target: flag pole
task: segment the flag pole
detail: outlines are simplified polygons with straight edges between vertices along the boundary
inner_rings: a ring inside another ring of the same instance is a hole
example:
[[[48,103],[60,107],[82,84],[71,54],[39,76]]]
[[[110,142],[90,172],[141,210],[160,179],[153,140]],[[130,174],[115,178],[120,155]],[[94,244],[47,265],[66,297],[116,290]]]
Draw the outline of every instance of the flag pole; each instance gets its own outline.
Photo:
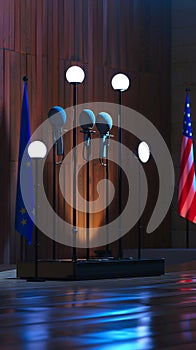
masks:
[[[27,85],[28,77],[24,75],[23,80],[24,85],[23,90],[22,104],[21,111],[20,123],[19,140],[18,165],[17,176],[16,203],[15,212],[15,230],[21,235],[20,244],[20,257],[22,262],[24,259],[24,237],[30,245],[32,241],[33,223],[30,219],[26,209],[21,190],[20,178],[23,156],[26,160],[26,164],[29,164],[30,166],[25,167],[24,171],[26,171],[26,179],[28,183],[30,193],[29,197],[32,203],[32,209],[33,207],[33,194],[31,197],[31,190],[33,191],[32,177],[31,170],[31,163],[27,154],[25,150],[26,146],[29,141],[30,137],[30,118],[29,113],[28,98]]]
[[[190,220],[186,219],[186,247],[188,250],[189,246],[189,221]]]
[[[23,235],[21,235],[20,240],[20,260],[23,261],[24,261],[24,239]],[[23,80],[24,84],[28,82],[28,78],[26,74],[23,78]],[[26,257],[25,255],[25,259],[26,261]]]
[[[189,249],[189,221],[190,220],[186,219],[186,248]],[[186,87],[185,92],[188,93],[190,92],[190,88],[188,87]]]

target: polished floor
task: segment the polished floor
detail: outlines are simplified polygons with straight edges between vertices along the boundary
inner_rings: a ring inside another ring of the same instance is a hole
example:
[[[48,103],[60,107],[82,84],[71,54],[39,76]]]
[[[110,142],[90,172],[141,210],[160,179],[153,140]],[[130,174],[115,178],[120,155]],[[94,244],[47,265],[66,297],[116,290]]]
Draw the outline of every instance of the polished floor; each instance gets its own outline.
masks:
[[[153,277],[89,281],[59,282],[60,281],[32,282],[15,279],[13,270],[6,275],[5,271],[1,272],[0,283],[0,350],[55,350],[68,349],[131,350],[165,349],[172,350],[196,350],[196,271],[176,272],[171,272],[161,276]]]

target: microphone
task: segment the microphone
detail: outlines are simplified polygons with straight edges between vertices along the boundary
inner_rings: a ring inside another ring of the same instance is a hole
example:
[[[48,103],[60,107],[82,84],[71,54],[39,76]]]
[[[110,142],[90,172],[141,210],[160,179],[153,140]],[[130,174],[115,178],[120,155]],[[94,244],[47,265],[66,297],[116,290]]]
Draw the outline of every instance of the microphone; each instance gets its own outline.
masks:
[[[63,155],[64,153],[63,145],[62,132],[62,128],[66,121],[66,113],[64,109],[62,107],[58,106],[54,106],[49,110],[48,115],[49,120],[53,128],[53,136],[57,146],[57,155]]]
[[[112,119],[110,115],[108,113],[104,112],[100,112],[97,117],[96,120],[96,126],[100,133],[100,151],[99,155],[101,160],[103,160],[103,158],[106,158],[107,150],[107,139],[108,139],[110,135],[109,133],[112,127]],[[102,165],[104,164],[103,161],[101,161]]]
[[[84,135],[84,142],[86,146],[89,146],[90,144],[91,137],[91,133],[95,133],[92,130],[95,124],[95,117],[93,112],[89,109],[84,109],[81,113],[79,117],[79,122],[82,129],[81,131]]]

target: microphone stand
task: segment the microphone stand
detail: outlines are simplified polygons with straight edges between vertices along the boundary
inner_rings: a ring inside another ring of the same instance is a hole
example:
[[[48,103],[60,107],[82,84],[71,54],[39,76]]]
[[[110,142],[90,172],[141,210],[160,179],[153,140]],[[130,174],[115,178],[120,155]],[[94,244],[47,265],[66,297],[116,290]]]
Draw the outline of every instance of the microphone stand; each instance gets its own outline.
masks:
[[[56,212],[56,144],[53,144],[53,208],[55,214]],[[56,258],[56,239],[55,241],[56,233],[56,226],[55,219],[55,215],[54,213],[53,224],[53,243],[52,252],[53,260],[57,259]],[[54,137],[54,131],[53,133],[53,139]]]
[[[107,132],[105,141],[104,142],[104,146],[106,151],[105,154],[105,163],[102,157],[100,160],[101,165],[105,167],[106,171],[106,221],[105,219],[106,225],[106,245],[105,256],[108,257],[109,255],[109,242],[108,244],[109,236],[108,228],[109,220],[109,208],[108,204],[109,198],[109,190],[108,186],[109,174],[109,169],[108,154],[108,150],[110,138],[114,136]]]
[[[84,142],[83,155],[83,159],[87,161],[86,164],[86,247],[87,245],[86,252],[86,260],[89,260],[90,254],[89,243],[89,239],[90,219],[89,211],[90,191],[90,165],[91,145],[91,134],[96,132],[91,129],[93,128],[87,128],[89,129],[84,129],[79,132],[85,133],[84,134]],[[85,152],[85,147],[86,149],[86,155]]]
[[[55,137],[55,133],[53,129],[53,139],[55,142],[53,145],[53,209],[55,214],[56,212],[56,165],[57,165],[61,164],[64,158],[64,152],[59,154],[58,153],[59,152],[58,149],[57,141]],[[56,260],[56,226],[55,219],[55,215],[54,213],[53,226],[53,243],[52,252],[53,260]],[[62,160],[58,162],[56,160],[56,155],[60,156],[60,155],[62,156]],[[57,148],[57,152],[56,151]]]
[[[106,257],[110,256],[109,255],[109,245],[108,241],[109,237],[108,227],[109,221],[109,205],[108,207],[109,193],[108,183],[109,177],[109,169],[108,154],[109,140],[110,136],[109,134],[106,140]]]

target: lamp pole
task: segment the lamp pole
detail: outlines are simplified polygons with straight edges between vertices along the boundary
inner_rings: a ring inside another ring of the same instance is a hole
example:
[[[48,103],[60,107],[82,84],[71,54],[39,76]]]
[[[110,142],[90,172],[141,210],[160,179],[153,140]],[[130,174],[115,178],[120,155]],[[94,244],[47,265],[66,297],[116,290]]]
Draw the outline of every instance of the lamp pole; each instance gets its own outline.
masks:
[[[47,153],[47,149],[45,144],[43,142],[39,141],[34,141],[30,143],[28,147],[28,151],[29,157],[35,160],[35,252],[34,250],[35,268],[34,277],[29,279],[29,281],[44,281],[43,279],[39,278],[38,269],[38,248],[39,244],[38,239],[38,227],[37,227],[39,220],[38,216],[39,210],[39,197],[38,199],[39,191],[39,182],[40,178],[39,173],[39,161],[41,161],[45,157]]]
[[[76,112],[77,96],[77,84],[75,81],[73,84],[73,229],[72,227],[73,233],[73,244],[72,259],[73,261],[77,261],[76,241],[77,227],[77,221],[76,202],[76,188],[77,184],[76,173],[76,161],[77,163],[76,155],[77,135],[77,123],[76,116],[77,110]]]
[[[109,134],[105,141],[106,143],[106,161],[105,165],[106,169],[106,257],[109,257],[110,253],[109,248],[109,232],[108,228],[109,220],[109,204],[108,206],[109,200],[109,189],[108,185],[109,177],[109,166],[108,153],[109,141],[111,136]]]
[[[111,84],[114,90],[117,90],[119,95],[118,96],[118,104],[119,108],[118,113],[118,231],[119,235],[118,244],[118,259],[122,259],[123,255],[122,248],[122,240],[121,236],[122,226],[121,218],[122,204],[122,119],[122,92],[128,89],[129,85],[129,79],[125,74],[119,73],[112,78]]]
[[[119,231],[119,235],[121,236],[121,230],[122,224],[121,220],[122,202],[122,166],[121,168],[122,162],[122,127],[121,123],[122,101],[122,90],[119,90],[119,99],[118,103],[119,103],[118,123],[118,187],[119,191],[118,200],[118,213],[119,225],[118,229]],[[118,255],[119,259],[121,259],[123,255],[122,250],[122,239],[121,237],[119,238],[118,243]]]
[[[141,141],[138,146],[137,152],[138,164],[138,212],[139,216],[138,223],[138,260],[142,259],[141,258],[141,220],[140,215],[141,197],[141,170],[140,172],[141,163],[143,163],[143,164],[148,162],[150,158],[150,150],[149,146],[145,141]]]
[[[76,171],[77,153],[76,155],[77,137],[77,85],[83,82],[85,76],[84,72],[82,68],[78,66],[70,66],[66,72],[66,78],[69,83],[73,85],[73,135],[72,139],[73,151],[73,206],[72,210],[73,220],[72,226],[73,238],[73,240],[72,261],[75,262],[77,261],[76,238],[77,230],[77,222],[76,201],[76,190],[77,184]]]

